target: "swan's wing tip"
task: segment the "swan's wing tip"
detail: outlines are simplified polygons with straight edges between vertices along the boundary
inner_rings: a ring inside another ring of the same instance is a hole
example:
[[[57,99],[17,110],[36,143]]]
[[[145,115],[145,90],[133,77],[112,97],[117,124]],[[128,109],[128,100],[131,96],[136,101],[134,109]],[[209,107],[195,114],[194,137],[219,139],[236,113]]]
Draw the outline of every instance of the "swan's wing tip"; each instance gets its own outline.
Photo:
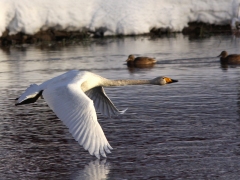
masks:
[[[39,92],[40,90],[38,85],[36,84],[31,84],[25,91],[25,92],[20,95],[22,96],[20,96],[14,100],[18,102],[16,103],[20,103],[29,98],[35,97]]]
[[[129,109],[127,108],[121,111],[118,112],[121,114],[123,114]]]
[[[98,154],[93,154],[98,158],[96,159],[100,159],[100,155]]]

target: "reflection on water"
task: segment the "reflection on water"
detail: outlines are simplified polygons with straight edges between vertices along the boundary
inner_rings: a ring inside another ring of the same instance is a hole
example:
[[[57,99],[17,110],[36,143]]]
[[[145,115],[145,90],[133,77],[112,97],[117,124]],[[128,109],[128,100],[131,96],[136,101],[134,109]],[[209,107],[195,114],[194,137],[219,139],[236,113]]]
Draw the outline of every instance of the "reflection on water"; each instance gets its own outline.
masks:
[[[91,177],[110,179],[240,179],[239,171],[240,167],[240,102],[240,67],[222,67],[217,56],[222,50],[227,50],[232,53],[237,53],[239,48],[239,41],[229,36],[218,36],[205,39],[189,39],[181,35],[171,38],[148,39],[147,37],[112,39],[101,39],[70,46],[50,46],[49,48],[33,46],[13,47],[4,50],[0,48],[0,89],[1,93],[0,100],[1,117],[0,126],[0,179],[85,179]],[[171,77],[180,81],[166,86],[135,86],[106,88],[106,92],[117,107],[121,110],[128,107],[127,112],[123,115],[107,118],[98,114],[98,119],[113,149],[107,159],[99,161],[93,157],[74,141],[68,130],[49,108],[43,99],[34,104],[16,107],[14,105],[14,99],[32,83],[39,83],[71,69],[81,69],[88,70],[110,79],[147,79],[162,75]],[[136,54],[136,56],[146,56],[155,57],[158,62],[153,68],[136,68],[129,70],[125,63],[126,57],[130,54]]]
[[[134,73],[142,69],[146,70],[144,71],[148,70],[152,70],[150,69],[154,68],[155,64],[151,64],[149,65],[142,65],[132,66],[128,66],[128,69],[130,73]]]
[[[91,161],[90,163],[84,167],[84,169],[79,171],[76,176],[71,179],[75,180],[94,180],[107,179],[107,175],[109,172],[109,165],[110,164],[106,163],[106,159],[99,161],[98,159],[94,161]]]

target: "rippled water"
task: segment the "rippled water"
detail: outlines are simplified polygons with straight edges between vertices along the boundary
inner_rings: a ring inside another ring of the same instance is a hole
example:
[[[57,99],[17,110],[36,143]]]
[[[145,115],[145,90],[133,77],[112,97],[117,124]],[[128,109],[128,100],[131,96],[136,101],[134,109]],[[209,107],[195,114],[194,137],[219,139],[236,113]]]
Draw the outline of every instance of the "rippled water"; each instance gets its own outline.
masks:
[[[52,46],[47,47],[30,46],[12,47],[8,49],[0,49],[0,79],[1,85],[0,108],[1,112],[0,129],[0,179],[115,179],[228,179],[240,179],[240,82],[240,66],[221,67],[217,57],[223,49],[232,53],[239,53],[240,41],[230,36],[216,36],[204,39],[190,39],[181,35],[176,35],[175,37],[152,39],[145,37],[114,39],[99,39],[69,46]],[[110,118],[98,115],[98,119],[111,145],[114,149],[107,159],[97,160],[75,142],[68,130],[49,108],[43,100],[31,105],[14,107],[14,99],[31,83],[39,83],[71,69],[88,70],[111,79],[146,79],[164,75],[178,80],[180,82],[164,86],[134,86],[107,88],[106,92],[119,109],[129,108],[124,115],[117,116]],[[139,69],[128,69],[124,62],[129,54],[141,55],[154,57],[159,61],[153,68]]]

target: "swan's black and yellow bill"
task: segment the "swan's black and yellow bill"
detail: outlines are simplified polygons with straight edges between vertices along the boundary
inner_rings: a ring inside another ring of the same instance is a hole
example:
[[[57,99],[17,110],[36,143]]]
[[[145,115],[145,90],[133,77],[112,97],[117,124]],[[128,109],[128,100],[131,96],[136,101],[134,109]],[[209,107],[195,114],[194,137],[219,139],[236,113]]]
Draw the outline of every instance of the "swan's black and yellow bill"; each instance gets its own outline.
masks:
[[[174,83],[179,81],[177,80],[175,80],[168,77],[164,77],[164,78],[167,84],[168,83]]]

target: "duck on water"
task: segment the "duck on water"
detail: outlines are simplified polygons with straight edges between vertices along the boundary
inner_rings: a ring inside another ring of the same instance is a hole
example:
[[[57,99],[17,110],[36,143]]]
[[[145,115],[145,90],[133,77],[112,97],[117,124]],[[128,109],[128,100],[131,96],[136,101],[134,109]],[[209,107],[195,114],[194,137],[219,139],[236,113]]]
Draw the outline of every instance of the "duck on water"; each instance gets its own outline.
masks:
[[[127,60],[126,61],[128,66],[131,67],[142,67],[146,66],[147,67],[152,66],[157,62],[156,59],[148,57],[136,57],[135,59],[134,55],[129,55]]]
[[[240,66],[240,54],[232,54],[228,55],[227,51],[222,51],[220,55],[217,57],[220,57],[220,61],[222,64],[237,65],[239,64]]]

